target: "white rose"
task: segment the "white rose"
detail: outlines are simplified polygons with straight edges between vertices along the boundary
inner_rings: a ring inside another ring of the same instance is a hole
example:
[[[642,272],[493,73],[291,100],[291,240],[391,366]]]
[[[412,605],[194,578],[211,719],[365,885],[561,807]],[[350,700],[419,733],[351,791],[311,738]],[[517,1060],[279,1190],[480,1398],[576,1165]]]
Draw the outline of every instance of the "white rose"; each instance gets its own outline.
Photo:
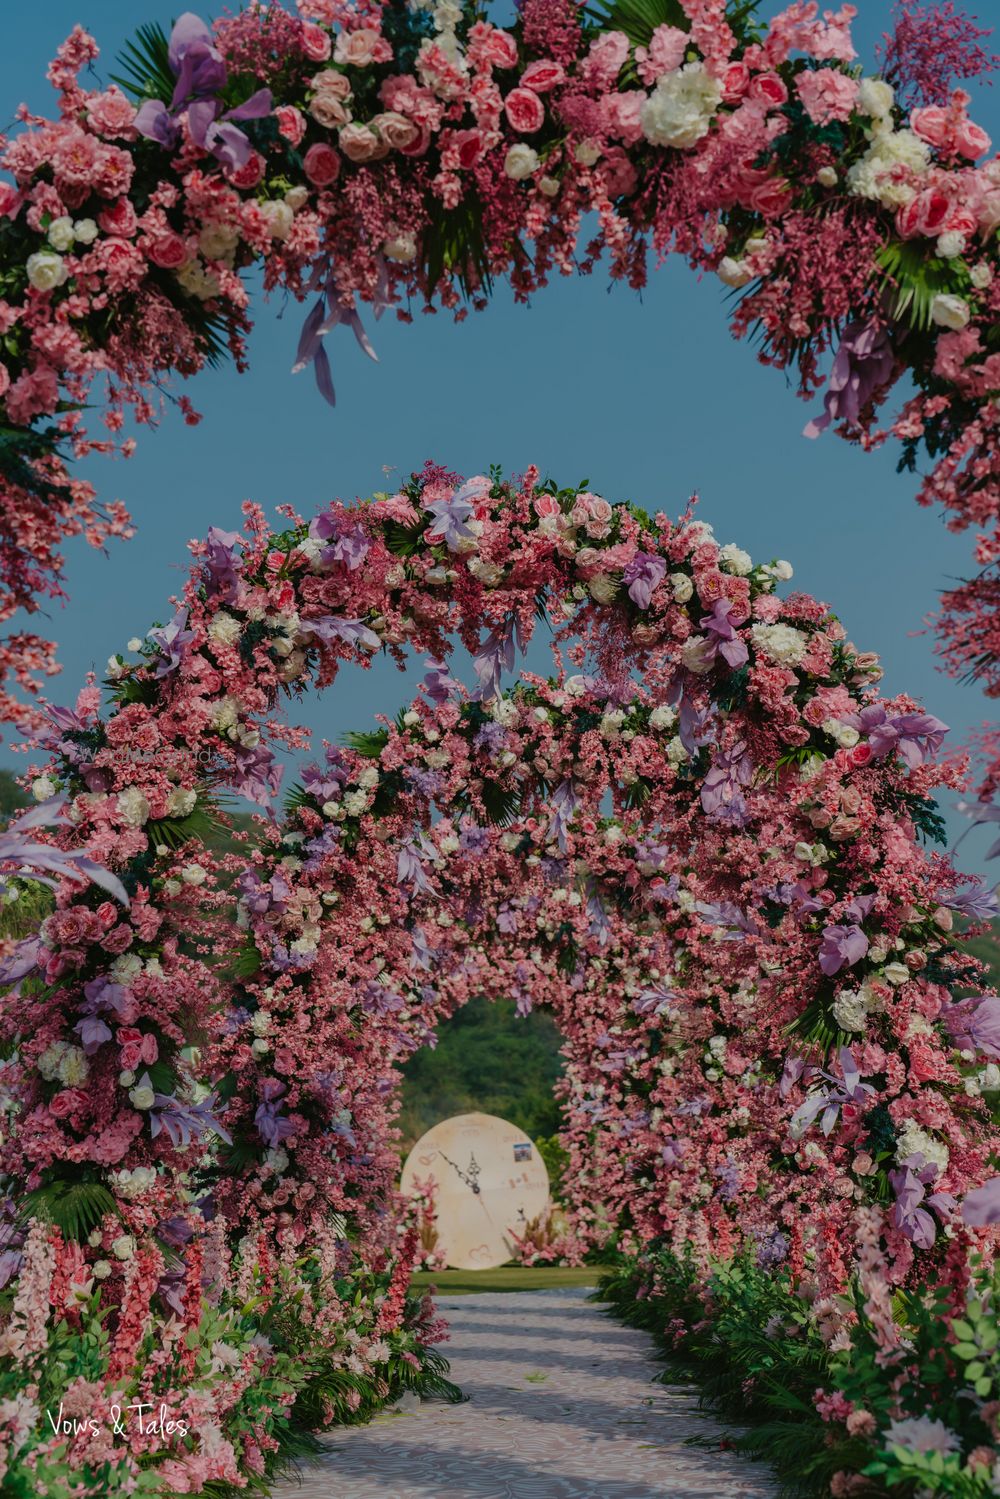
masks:
[[[84,218],[74,223],[73,230],[76,241],[85,245],[89,245],[95,241],[99,233],[97,224],[92,218]]]
[[[966,248],[966,236],[958,231],[947,231],[938,237],[935,248],[938,256],[947,259],[953,259],[962,255]]]
[[[574,149],[574,158],[577,163],[585,167],[593,166],[600,158],[602,153],[599,143],[592,139],[584,139]]]
[[[697,674],[704,674],[710,671],[714,662],[714,657],[712,653],[712,644],[706,636],[694,635],[684,642],[681,653],[683,665],[689,670]]]
[[[779,581],[789,581],[793,576],[793,567],[789,562],[779,559],[772,563],[768,569],[771,575]]]
[[[734,544],[726,544],[719,550],[719,565],[732,575],[739,576],[747,576],[752,570],[752,559],[748,553]]]
[[[148,1085],[139,1085],[129,1090],[129,1099],[135,1109],[140,1110],[147,1110],[152,1108],[155,1098],[154,1089]]]
[[[894,103],[894,88],[882,79],[873,77],[861,80],[857,101],[858,112],[874,119],[880,119],[889,115]]]
[[[34,780],[32,784],[32,795],[37,802],[44,802],[51,798],[56,792],[56,784],[46,775],[42,775]]]
[[[114,1240],[111,1247],[116,1258],[122,1261],[130,1260],[134,1255],[136,1248],[136,1240],[132,1235],[124,1234]]]
[[[723,96],[720,86],[701,61],[689,63],[659,79],[655,88],[640,108],[640,120],[644,136],[654,145],[684,149],[691,148],[706,135]]]
[[[908,981],[913,976],[905,963],[891,962],[886,965],[883,971],[886,979],[892,986],[900,986]]]
[[[415,236],[409,233],[400,233],[384,241],[383,252],[388,259],[401,264],[407,264],[415,260],[417,253],[417,246]]]
[[[268,231],[273,239],[286,240],[294,223],[294,213],[291,207],[283,200],[267,200],[259,205],[261,213]]]
[[[184,867],[180,872],[180,878],[184,884],[197,887],[203,884],[207,877],[205,869],[200,865],[193,863]]]
[[[266,1039],[258,1038],[251,1043],[251,1050],[255,1056],[260,1056],[265,1055],[270,1049],[270,1044]]]
[[[748,284],[753,278],[753,273],[745,259],[737,260],[730,256],[724,256],[717,269],[717,274],[724,284],[733,288],[740,288]]]
[[[960,331],[968,325],[971,317],[970,307],[965,299],[953,294],[942,293],[935,296],[931,305],[931,318],[936,325],[954,331]]]
[[[992,268],[987,262],[981,261],[971,268],[970,275],[971,282],[976,289],[982,290],[987,288],[992,284],[994,277]]]
[[[561,185],[558,179],[550,176],[543,176],[538,183],[538,190],[545,196],[549,198],[553,198],[558,195]]]
[[[836,186],[839,179],[836,170],[831,166],[827,165],[820,168],[816,174],[816,179],[819,184],[827,188],[831,188]]]
[[[75,238],[73,220],[67,216],[60,216],[50,223],[47,233],[47,237],[50,245],[54,250],[64,253],[71,249]]]
[[[540,163],[540,159],[537,152],[525,142],[518,142],[510,147],[505,158],[504,169],[507,176],[514,180],[523,180],[531,176],[537,169]]]
[[[677,572],[670,575],[670,584],[673,597],[676,602],[683,603],[688,601],[693,597],[694,588],[692,579],[687,573]]]
[[[28,279],[32,287],[40,291],[50,291],[64,284],[68,276],[68,272],[61,256],[51,250],[42,250],[29,256],[26,265]]]
[[[599,573],[590,579],[588,583],[589,592],[595,601],[606,604],[612,602],[618,591],[618,582],[608,574]]]
[[[95,1279],[102,1281],[110,1276],[113,1268],[110,1262],[103,1259],[94,1262],[92,1269],[92,1273]]]
[[[309,199],[309,191],[307,187],[300,185],[288,190],[284,195],[284,201],[295,213],[303,208]]]

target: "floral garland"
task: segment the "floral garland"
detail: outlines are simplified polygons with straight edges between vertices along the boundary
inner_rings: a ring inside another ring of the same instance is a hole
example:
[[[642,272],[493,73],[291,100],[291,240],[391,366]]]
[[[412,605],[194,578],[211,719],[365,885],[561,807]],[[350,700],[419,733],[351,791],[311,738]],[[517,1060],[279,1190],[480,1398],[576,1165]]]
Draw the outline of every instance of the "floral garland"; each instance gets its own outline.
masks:
[[[678,522],[537,479],[458,478],[430,464],[398,492],[271,530],[253,505],[243,535],[211,529],[171,620],[109,663],[110,713],[93,685],[51,719],[52,762],[34,783],[38,800],[64,799],[52,842],[58,878],[46,912],[30,880],[10,878],[6,909],[19,930],[2,969],[19,1000],[0,1015],[11,1118],[0,1161],[14,1198],[37,1219],[25,1243],[13,1208],[3,1268],[13,1287],[3,1353],[23,1386],[79,1332],[77,1282],[98,1298],[112,1350],[92,1377],[107,1392],[128,1366],[142,1384],[159,1365],[147,1347],[212,1346],[211,1284],[233,1285],[243,1338],[267,1340],[259,1379],[271,1369],[270,1320],[246,1298],[247,1275],[342,1273],[346,1222],[363,1264],[398,1264],[400,1288],[418,1251],[416,1230],[399,1246],[391,1099],[400,1060],[471,994],[501,992],[550,1006],[567,1040],[566,1127],[575,1233],[636,1248],[663,1241],[696,1260],[747,1252],[809,1292],[818,1333],[841,1346],[853,1335],[847,1290],[875,1243],[890,1285],[932,1284],[961,1306],[971,1248],[991,1254],[999,1183],[988,1179],[1000,1140],[988,1101],[998,1085],[997,998],[959,999],[978,966],[948,939],[956,911],[975,921],[995,914],[995,899],[918,843],[938,828],[931,794],[958,774],[932,763],[947,728],[908,698],[879,699],[877,657],[856,650],[826,605],[775,589],[788,564],[759,565],[688,514]],[[303,744],[275,713],[281,694],[332,684],[342,663],[366,665],[378,649],[431,657],[419,699],[399,718],[304,767],[281,822],[223,836],[217,797],[224,786],[268,804],[279,788],[276,743]],[[212,1474],[218,1434],[203,1424],[159,1443],[150,1483],[195,1488]],[[10,1424],[8,1461],[35,1475],[63,1460],[26,1405]],[[558,632],[557,674],[501,687],[544,610]],[[237,1400],[223,1396],[226,1474],[261,1472],[258,1456]],[[444,666],[456,636],[472,655],[478,690],[470,696]],[[25,1339],[26,1305],[53,1304],[54,1340]],[[121,892],[80,885],[81,857],[106,865]],[[205,1258],[234,1252],[244,1267],[206,1276]],[[410,1361],[427,1357],[396,1311]],[[309,1360],[283,1319],[290,1355]],[[115,1448],[114,1460],[134,1472],[136,1454]]]
[[[1000,169],[961,89],[949,93],[949,78],[990,68],[976,30],[953,15],[907,10],[886,53],[887,78],[862,76],[849,35],[853,6],[825,14],[798,0],[764,27],[749,4],[727,11],[722,0],[665,0],[651,12],[608,0],[587,11],[566,0],[526,0],[509,29],[490,24],[473,3],[300,0],[298,15],[256,3],[209,26],[187,13],[168,37],[150,26],[124,56],[118,84],[93,92],[78,82],[98,48],[78,27],[48,72],[61,97],[58,121],[22,114],[25,130],[8,142],[1,162],[15,180],[0,187],[0,323],[4,555],[0,607],[6,616],[58,585],[58,537],[85,525],[93,542],[128,527],[120,509],[97,517],[89,488],[69,481],[55,442],[88,451],[79,411],[96,376],[107,379],[106,423],[114,435],[126,410],[152,421],[151,393],[168,371],[190,374],[229,348],[241,366],[249,300],[240,271],[259,262],[266,284],[310,301],[295,368],[312,366],[325,397],[334,399],[325,336],[346,323],[370,353],[360,311],[392,308],[409,320],[414,305],[483,306],[500,275],[525,299],[556,271],[591,270],[606,251],[611,277],[642,286],[648,249],[677,253],[741,291],[732,331],[761,331],[766,362],[799,368],[804,395],[817,390],[823,353],[837,348],[823,411],[807,431],[830,425],[869,446],[888,390],[908,371],[918,389],[889,427],[912,467],[922,447],[938,461],[919,491],[922,504],[943,504],[954,529],[977,528],[980,577],[948,594],[942,626],[946,660],[960,674],[974,667],[994,690],[997,658],[997,275]],[[6,646],[5,675],[49,669],[44,642]],[[585,214],[597,215],[598,232],[578,263],[576,245]]]

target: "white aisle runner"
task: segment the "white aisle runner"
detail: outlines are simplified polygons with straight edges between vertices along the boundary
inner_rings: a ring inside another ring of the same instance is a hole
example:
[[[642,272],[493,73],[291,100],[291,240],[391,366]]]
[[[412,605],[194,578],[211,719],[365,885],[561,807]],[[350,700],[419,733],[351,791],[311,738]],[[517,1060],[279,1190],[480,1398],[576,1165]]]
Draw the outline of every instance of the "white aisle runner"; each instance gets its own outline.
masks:
[[[536,1292],[445,1297],[438,1302],[451,1327],[451,1343],[442,1346],[452,1364],[451,1377],[471,1399],[458,1407],[435,1401],[398,1414],[384,1413],[367,1426],[331,1432],[329,1455],[305,1472],[303,1483],[278,1485],[282,1499],[470,1499],[718,1499],[771,1499],[777,1488],[764,1466],[744,1461],[723,1447],[685,1447],[685,1439],[695,1434],[714,1442],[722,1429],[697,1409],[697,1390],[650,1383],[659,1368],[649,1337],[615,1322],[598,1304],[588,1303],[586,1288],[567,1287]]]

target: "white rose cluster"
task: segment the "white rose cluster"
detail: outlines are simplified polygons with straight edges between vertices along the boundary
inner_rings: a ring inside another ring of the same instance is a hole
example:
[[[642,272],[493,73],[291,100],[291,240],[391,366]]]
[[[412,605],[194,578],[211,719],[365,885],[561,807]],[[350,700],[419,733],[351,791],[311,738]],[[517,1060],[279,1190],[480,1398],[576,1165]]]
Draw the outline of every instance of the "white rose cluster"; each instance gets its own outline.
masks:
[[[947,1168],[949,1160],[949,1152],[946,1144],[922,1128],[913,1120],[905,1120],[897,1138],[896,1159],[900,1163],[912,1156],[921,1155],[926,1164],[935,1165],[941,1172]]]
[[[757,650],[778,665],[793,666],[802,662],[808,648],[808,638],[804,633],[789,625],[780,623],[770,624],[759,623],[752,626],[751,635]]]
[[[640,108],[640,122],[645,138],[654,145],[690,150],[707,134],[722,97],[720,85],[700,61],[688,63],[659,79],[655,88]]]
[[[930,159],[929,148],[913,131],[906,129],[877,133],[864,156],[849,169],[847,179],[849,191],[854,195],[878,202],[890,209],[903,207],[915,198],[917,190],[909,179],[911,173],[920,177],[928,171]],[[896,172],[896,168],[906,169],[901,173]]]

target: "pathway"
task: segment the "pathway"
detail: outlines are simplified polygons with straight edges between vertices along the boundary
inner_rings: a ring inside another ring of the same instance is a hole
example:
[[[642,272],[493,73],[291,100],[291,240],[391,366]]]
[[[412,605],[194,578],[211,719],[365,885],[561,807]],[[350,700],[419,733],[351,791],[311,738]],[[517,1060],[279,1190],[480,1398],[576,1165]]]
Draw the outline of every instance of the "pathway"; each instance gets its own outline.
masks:
[[[658,1367],[651,1341],[644,1332],[625,1328],[587,1298],[587,1289],[568,1287],[535,1292],[444,1297],[437,1301],[451,1324],[452,1340],[446,1347],[454,1379],[470,1399],[458,1406],[432,1401],[397,1413],[385,1412],[367,1426],[337,1431],[329,1437],[330,1452],[305,1473],[302,1484],[278,1485],[280,1499],[548,1499],[770,1499],[777,1491],[766,1470],[721,1448],[691,1448],[684,1441],[693,1434],[712,1439],[721,1428],[697,1409],[697,1389],[650,1383]]]

